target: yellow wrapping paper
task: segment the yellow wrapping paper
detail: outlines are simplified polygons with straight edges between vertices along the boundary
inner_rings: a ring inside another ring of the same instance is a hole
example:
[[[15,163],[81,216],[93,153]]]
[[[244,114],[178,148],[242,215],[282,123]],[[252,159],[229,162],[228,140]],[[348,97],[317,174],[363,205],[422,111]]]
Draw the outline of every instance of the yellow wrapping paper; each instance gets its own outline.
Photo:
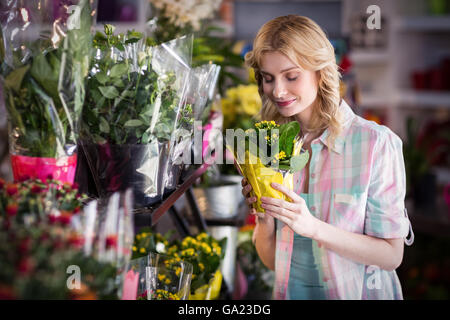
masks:
[[[252,186],[252,196],[257,196],[257,202],[252,206],[259,212],[266,212],[261,206],[261,198],[262,196],[291,201],[291,199],[287,198],[284,194],[271,187],[271,183],[277,183],[286,186],[289,190],[293,190],[293,174],[288,172],[279,170],[264,166],[258,157],[246,151],[245,154],[245,162],[241,165],[236,161],[243,175]],[[297,141],[294,149],[293,156],[300,154],[302,145],[302,141]]]
[[[189,293],[189,300],[214,300],[218,298],[220,293],[223,276],[220,270],[217,270],[213,277],[208,284],[206,284],[197,289],[194,294]]]

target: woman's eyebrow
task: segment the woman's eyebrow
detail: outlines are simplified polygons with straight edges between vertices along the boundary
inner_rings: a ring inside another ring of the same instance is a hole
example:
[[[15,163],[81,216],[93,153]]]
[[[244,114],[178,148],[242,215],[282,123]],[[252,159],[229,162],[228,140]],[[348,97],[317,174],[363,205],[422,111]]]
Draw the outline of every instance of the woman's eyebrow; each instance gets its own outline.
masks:
[[[294,66],[296,67],[291,67],[283,70],[279,73],[284,73],[294,69],[300,69],[300,67]],[[266,74],[272,76],[272,74],[263,70],[259,71],[264,74]]]

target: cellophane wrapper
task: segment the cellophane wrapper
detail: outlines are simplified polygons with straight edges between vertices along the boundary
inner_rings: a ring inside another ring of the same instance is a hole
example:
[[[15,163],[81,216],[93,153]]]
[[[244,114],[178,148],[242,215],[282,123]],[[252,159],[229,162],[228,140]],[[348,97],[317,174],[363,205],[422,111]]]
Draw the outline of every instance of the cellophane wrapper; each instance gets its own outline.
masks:
[[[100,198],[104,198],[113,193],[131,188],[134,196],[135,207],[146,207],[160,201],[164,192],[164,187],[169,179],[167,166],[172,155],[174,131],[181,116],[182,104],[185,99],[190,69],[189,65],[192,43],[192,37],[185,36],[157,46],[149,46],[144,39],[126,44],[123,51],[113,47],[106,50],[94,49],[92,66],[88,78],[86,103],[83,109],[81,143]]]
[[[53,177],[72,183],[76,164],[78,126],[85,95],[85,80],[89,67],[89,50],[91,46],[91,25],[95,23],[96,1],[80,0],[40,1],[8,0],[0,4],[1,43],[0,48],[0,80],[8,116],[9,142],[15,178],[34,177],[41,178],[39,168],[44,167],[49,168]]]

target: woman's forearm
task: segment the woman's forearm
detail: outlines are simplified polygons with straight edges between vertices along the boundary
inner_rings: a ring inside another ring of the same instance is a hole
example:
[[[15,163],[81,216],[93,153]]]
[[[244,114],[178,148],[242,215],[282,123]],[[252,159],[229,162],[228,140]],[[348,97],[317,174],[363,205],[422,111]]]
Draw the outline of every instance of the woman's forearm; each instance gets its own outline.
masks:
[[[313,237],[320,245],[344,257],[359,263],[367,265],[376,265],[382,269],[390,271],[396,269],[401,263],[403,255],[403,239],[383,239],[361,234],[353,233],[342,229],[317,219],[318,223],[315,234]]]
[[[275,229],[273,224],[269,224],[262,222],[258,222],[255,227],[253,237],[253,242],[256,248],[258,255],[265,266],[271,270],[275,270],[275,254],[276,238]]]

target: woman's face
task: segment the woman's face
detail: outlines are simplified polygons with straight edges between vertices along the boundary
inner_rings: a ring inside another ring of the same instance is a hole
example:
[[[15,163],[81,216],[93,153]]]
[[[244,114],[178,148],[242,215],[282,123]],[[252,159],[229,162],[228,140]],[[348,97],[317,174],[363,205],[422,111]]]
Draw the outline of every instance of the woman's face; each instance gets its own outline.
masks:
[[[285,55],[277,51],[269,52],[263,54],[260,68],[263,81],[263,89],[264,93],[277,107],[280,114],[285,117],[295,116],[302,123],[309,120],[312,111],[311,107],[317,97],[318,85],[318,81],[316,72],[303,69],[293,62]]]

